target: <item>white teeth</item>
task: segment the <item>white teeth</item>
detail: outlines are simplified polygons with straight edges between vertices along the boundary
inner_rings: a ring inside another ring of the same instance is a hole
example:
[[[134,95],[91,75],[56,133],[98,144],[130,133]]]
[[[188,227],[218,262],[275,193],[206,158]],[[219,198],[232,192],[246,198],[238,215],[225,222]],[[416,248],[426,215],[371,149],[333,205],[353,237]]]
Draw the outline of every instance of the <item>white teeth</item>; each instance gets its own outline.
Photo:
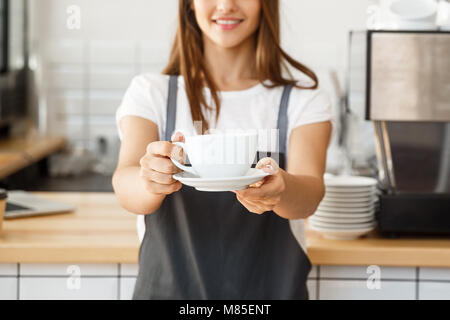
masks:
[[[216,23],[223,25],[227,25],[236,24],[240,22],[240,20],[216,20]]]

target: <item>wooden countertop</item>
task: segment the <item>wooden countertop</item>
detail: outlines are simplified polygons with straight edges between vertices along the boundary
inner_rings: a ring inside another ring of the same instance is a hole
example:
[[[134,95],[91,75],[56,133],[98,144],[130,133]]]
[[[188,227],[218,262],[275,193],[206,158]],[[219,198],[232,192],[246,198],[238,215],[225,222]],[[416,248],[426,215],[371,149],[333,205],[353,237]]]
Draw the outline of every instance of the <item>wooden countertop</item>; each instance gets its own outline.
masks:
[[[0,236],[0,262],[11,262],[62,263],[66,262],[107,263],[126,262],[133,263],[137,262],[139,243],[136,231],[136,216],[120,208],[113,193],[44,193],[34,193],[44,197],[76,205],[78,209],[74,212],[55,215],[4,220],[2,232]]]
[[[120,208],[113,193],[35,193],[38,195],[76,205],[78,209],[74,213],[9,220],[4,221],[2,234],[0,238],[0,263],[72,263],[137,263],[139,244],[136,231],[136,216]],[[342,241],[325,239],[312,230],[307,230],[308,254],[313,264],[318,265],[369,265],[374,264],[386,266],[450,267],[450,238],[418,239],[413,238],[391,239],[380,238],[375,232],[366,237],[355,240]]]
[[[22,137],[0,140],[0,179],[12,174],[38,161],[52,153],[64,147],[66,142],[65,137],[51,136],[29,136],[27,137]]]

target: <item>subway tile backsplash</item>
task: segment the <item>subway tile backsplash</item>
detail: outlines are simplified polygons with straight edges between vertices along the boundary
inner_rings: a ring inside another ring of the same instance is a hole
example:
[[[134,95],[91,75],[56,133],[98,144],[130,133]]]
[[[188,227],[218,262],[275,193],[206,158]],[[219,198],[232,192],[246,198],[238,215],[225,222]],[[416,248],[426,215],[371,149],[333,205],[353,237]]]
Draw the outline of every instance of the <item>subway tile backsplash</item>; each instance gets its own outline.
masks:
[[[20,265],[20,276],[67,276],[73,274],[74,272],[79,273],[80,276],[118,276],[118,264],[81,264],[77,263],[71,264],[43,264],[25,263]]]
[[[101,41],[91,42],[91,44],[89,47],[88,62],[92,65],[118,65],[125,64],[123,65],[133,64],[136,60],[138,52],[136,49],[136,44],[132,42]]]
[[[415,300],[415,287],[416,285],[414,281],[382,281],[380,285],[379,289],[372,289],[368,288],[366,281],[356,280],[320,280],[319,293],[321,300]]]
[[[145,72],[160,72],[164,66],[167,55],[167,49],[145,45],[138,41],[91,40],[87,41],[71,40],[51,41],[36,45],[36,49],[40,54],[40,61],[42,68],[42,78],[44,97],[47,105],[48,123],[47,131],[51,134],[61,134],[67,137],[70,145],[83,146],[96,153],[98,139],[104,138],[108,141],[119,140],[115,120],[115,113],[121,102],[124,94],[135,75]],[[118,154],[118,143],[112,143],[108,146],[117,148],[108,154]]]
[[[17,278],[15,277],[0,277],[0,300],[16,300],[17,298]]]
[[[134,263],[120,264],[113,263],[107,264],[37,264],[33,263],[15,264],[0,264],[0,299],[65,299],[131,299],[138,272],[138,265]],[[388,300],[403,299],[407,300],[414,299],[450,299],[450,282],[447,277],[450,268],[390,267],[381,266],[381,277],[377,285],[364,271],[366,266],[321,266],[315,265],[307,281],[310,299],[328,300],[343,299],[359,300],[374,299],[384,299]],[[417,277],[418,273],[426,276]],[[433,274],[429,275],[430,269]]]
[[[367,279],[369,276],[374,274],[374,268],[379,268],[375,271],[378,272],[381,279],[404,280],[402,279],[414,280],[416,277],[416,268],[410,267],[397,267],[375,266],[327,266],[325,265],[320,267],[320,278],[338,278],[361,279]]]
[[[17,276],[18,268],[18,264],[15,264],[9,263],[7,264],[0,264],[0,276]]]
[[[118,283],[116,278],[110,277],[94,278],[96,277],[73,279],[58,277],[25,277],[20,279],[19,290],[20,300],[34,300],[38,299],[47,300],[79,300],[83,299],[90,300],[116,300],[118,296]]]

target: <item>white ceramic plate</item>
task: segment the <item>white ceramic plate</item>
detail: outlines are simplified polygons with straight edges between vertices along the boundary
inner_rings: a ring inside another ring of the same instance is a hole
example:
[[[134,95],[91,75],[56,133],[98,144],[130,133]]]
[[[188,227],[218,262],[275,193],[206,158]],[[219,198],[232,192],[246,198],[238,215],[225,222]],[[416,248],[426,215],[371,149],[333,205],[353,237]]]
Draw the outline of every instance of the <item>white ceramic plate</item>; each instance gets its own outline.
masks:
[[[194,187],[200,191],[219,192],[237,190],[241,190],[247,188],[249,185],[259,181],[269,174],[260,169],[251,168],[245,175],[240,177],[218,178],[201,178],[190,173],[184,172],[178,173],[172,176],[177,180],[186,185]]]
[[[310,229],[317,231],[322,234],[325,238],[335,240],[352,240],[364,235],[368,233],[374,229],[373,227],[369,228],[365,228],[348,230],[339,230],[323,228],[316,226],[310,225]]]
[[[371,192],[375,193],[375,190],[377,190],[373,187],[330,187],[326,186],[325,188],[327,192],[329,191],[333,192],[342,193],[367,193]]]
[[[329,191],[327,190],[325,194],[325,198],[330,198],[351,199],[359,199],[360,202],[362,200],[360,199],[365,199],[367,201],[374,198],[376,193],[372,192],[350,192],[352,193],[344,192],[337,192]]]
[[[323,201],[319,204],[324,207],[341,208],[365,208],[373,206],[375,202],[374,201],[356,202],[339,202],[335,201],[321,200]]]
[[[374,213],[333,213],[318,211],[316,211],[313,216],[317,216],[335,218],[365,218],[374,217]]]
[[[375,194],[375,188],[347,188],[329,187],[325,187],[326,193],[346,194],[355,194],[359,195],[364,194]]]
[[[368,177],[354,176],[334,176],[332,177],[327,177],[324,179],[326,187],[340,187],[338,188],[345,187],[343,188],[348,187],[352,188],[357,187],[372,187],[376,186],[377,182],[377,180],[373,178]]]
[[[349,213],[343,212],[325,211],[318,209],[315,213],[319,215],[328,215],[326,216],[334,215],[332,216],[341,215],[354,215],[355,217],[360,215],[364,215],[368,216],[369,215],[374,216],[375,214],[375,210],[374,210],[367,212]]]
[[[373,228],[376,226],[376,222],[360,223],[337,224],[335,223],[320,222],[313,219],[309,219],[309,224],[312,226],[324,228],[332,230],[345,230],[362,229]]]
[[[349,196],[338,196],[336,197],[332,195],[328,195],[326,194],[322,201],[333,203],[353,203],[358,204],[375,202],[379,200],[374,196],[365,196],[361,197]]]
[[[353,218],[348,218],[326,217],[319,215],[314,215],[310,217],[311,221],[328,223],[333,224],[353,224],[358,223],[356,224],[365,223],[369,223],[374,221],[374,217],[373,216],[369,216],[361,218],[351,217]]]
[[[317,207],[319,211],[337,213],[364,213],[373,212],[375,208],[374,205],[372,205],[362,208],[347,208],[329,207],[321,204]]]

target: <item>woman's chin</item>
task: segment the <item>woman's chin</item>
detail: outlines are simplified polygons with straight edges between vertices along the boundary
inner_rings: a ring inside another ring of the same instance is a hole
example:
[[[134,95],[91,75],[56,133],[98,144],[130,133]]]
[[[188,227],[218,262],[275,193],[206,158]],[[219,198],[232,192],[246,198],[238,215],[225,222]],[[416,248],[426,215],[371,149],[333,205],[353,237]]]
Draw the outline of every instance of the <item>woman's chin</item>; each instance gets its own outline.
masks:
[[[213,44],[217,46],[218,47],[225,49],[232,49],[237,47],[244,43],[245,37],[238,37],[240,38],[233,37],[231,40],[230,37],[216,37],[216,38],[212,40]]]

